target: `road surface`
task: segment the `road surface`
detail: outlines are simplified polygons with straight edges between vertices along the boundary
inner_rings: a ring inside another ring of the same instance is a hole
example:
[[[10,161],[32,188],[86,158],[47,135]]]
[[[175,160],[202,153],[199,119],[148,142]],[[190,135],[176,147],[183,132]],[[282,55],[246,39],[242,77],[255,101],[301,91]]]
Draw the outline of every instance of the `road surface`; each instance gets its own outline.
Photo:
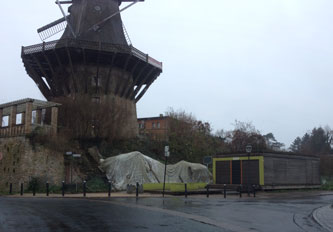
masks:
[[[209,198],[201,197],[173,197],[164,199],[159,197],[151,198],[89,198],[85,199],[59,198],[34,198],[0,197],[0,232],[29,232],[68,231],[72,232],[81,231],[105,232],[128,231],[206,231],[224,231],[229,232],[233,231],[292,232],[301,232],[305,231],[312,232],[327,232],[330,225],[330,216],[322,213],[324,209],[329,210],[328,206],[333,203],[333,194],[276,194],[267,195],[260,195],[256,198],[238,198],[234,196],[224,199],[220,196],[213,196]],[[326,217],[324,223],[318,223],[322,214]]]

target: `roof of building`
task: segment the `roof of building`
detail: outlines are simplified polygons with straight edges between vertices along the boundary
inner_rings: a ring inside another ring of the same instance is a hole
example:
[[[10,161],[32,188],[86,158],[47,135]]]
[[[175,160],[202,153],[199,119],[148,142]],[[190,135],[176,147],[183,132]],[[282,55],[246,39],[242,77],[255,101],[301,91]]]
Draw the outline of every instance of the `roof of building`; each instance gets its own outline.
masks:
[[[6,103],[0,104],[0,109],[7,108],[16,105],[21,105],[30,102],[32,102],[34,106],[37,106],[39,108],[47,108],[56,106],[60,106],[61,104],[53,102],[48,101],[44,101],[30,98],[24,98],[26,99],[22,99]]]
[[[152,117],[142,118],[138,118],[138,120],[143,121],[147,120],[151,120],[166,119],[171,117],[167,116],[160,116],[158,117]]]

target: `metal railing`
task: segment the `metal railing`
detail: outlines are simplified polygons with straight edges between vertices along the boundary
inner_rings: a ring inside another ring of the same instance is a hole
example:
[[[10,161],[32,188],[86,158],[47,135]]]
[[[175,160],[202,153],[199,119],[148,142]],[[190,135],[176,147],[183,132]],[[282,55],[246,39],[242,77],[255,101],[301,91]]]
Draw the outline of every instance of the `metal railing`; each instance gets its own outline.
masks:
[[[92,41],[88,41],[73,39],[62,39],[60,40],[52,41],[34,45],[30,46],[23,47],[22,50],[23,55],[27,55],[41,52],[53,50],[57,48],[66,48],[64,47],[78,48],[90,50],[94,50],[110,52],[124,53],[131,54],[145,62],[150,64],[157,68],[162,69],[163,67],[162,63],[156,60],[132,46],[123,45],[107,43],[101,43]]]

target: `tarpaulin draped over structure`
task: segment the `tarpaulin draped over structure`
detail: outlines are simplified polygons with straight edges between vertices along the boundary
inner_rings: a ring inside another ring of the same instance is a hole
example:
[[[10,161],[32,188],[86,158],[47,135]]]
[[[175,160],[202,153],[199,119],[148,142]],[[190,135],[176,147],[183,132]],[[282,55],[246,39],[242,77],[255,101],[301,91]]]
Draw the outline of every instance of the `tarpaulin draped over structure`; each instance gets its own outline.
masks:
[[[100,168],[105,172],[108,179],[112,182],[115,189],[118,190],[126,190],[127,185],[134,185],[138,182],[139,184],[152,183],[162,183],[164,176],[164,164],[140,153],[141,152],[131,152],[133,153],[124,154],[109,158],[105,160],[101,160]],[[166,180],[167,183],[208,183],[212,180],[212,175],[206,166],[199,164],[190,163],[185,161],[182,161],[173,165],[167,165]]]

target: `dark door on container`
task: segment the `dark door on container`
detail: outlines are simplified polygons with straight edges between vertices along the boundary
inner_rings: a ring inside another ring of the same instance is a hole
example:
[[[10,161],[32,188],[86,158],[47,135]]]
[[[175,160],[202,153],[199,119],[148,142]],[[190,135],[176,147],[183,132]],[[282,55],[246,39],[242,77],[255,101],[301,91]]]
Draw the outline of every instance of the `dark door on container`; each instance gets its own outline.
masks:
[[[230,161],[217,161],[216,164],[216,184],[230,184]]]
[[[244,160],[243,163],[243,184],[245,185],[249,184],[250,185],[256,184],[254,185],[259,185],[260,183],[259,161],[260,160]]]
[[[237,185],[241,184],[241,163],[238,159],[237,161],[232,161],[232,184],[237,184]]]

